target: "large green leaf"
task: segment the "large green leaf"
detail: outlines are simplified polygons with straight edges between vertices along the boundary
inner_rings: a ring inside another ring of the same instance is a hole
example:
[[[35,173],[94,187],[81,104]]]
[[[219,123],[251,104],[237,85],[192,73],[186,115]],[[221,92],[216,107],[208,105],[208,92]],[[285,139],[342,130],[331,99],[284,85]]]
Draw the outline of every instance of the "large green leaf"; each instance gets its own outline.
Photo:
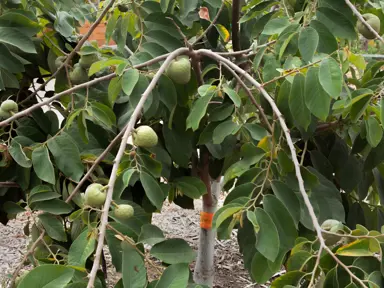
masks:
[[[47,143],[48,147],[50,151],[54,157],[55,163],[60,170],[68,177],[76,181],[80,180],[84,172],[84,167],[81,161],[80,156],[79,150],[72,138],[66,133],[62,133],[61,135],[51,138]]]
[[[33,188],[29,194],[29,204],[31,204],[35,202],[50,200],[58,198],[62,197],[61,196],[61,195],[55,192],[52,186],[46,185],[38,185],[34,187]]]
[[[143,171],[140,174],[140,180],[143,187],[148,198],[155,207],[159,210],[161,210],[164,198],[164,194],[159,184],[156,180],[156,179],[147,173]]]
[[[26,275],[21,281],[18,286],[18,288],[40,288],[45,287],[50,288],[48,287],[54,288],[52,287],[59,288],[65,288],[72,278],[74,273],[74,270],[68,267],[61,265],[45,264],[47,265],[42,265],[35,268]]]
[[[327,93],[323,89],[319,81],[319,68],[315,67],[310,67],[307,73],[305,81],[305,101],[306,105],[313,115],[324,121],[326,120],[329,114],[330,105],[331,99]]]
[[[122,276],[124,288],[142,288],[146,287],[147,281],[146,269],[143,258],[134,247],[130,244],[122,242],[123,257],[122,264]]]
[[[67,236],[64,229],[64,224],[63,220],[59,217],[46,213],[43,213],[38,216],[39,219],[43,225],[45,230],[50,237],[58,241],[65,242],[67,241]]]
[[[153,256],[168,264],[188,263],[192,262],[195,258],[196,254],[188,244],[185,240],[176,238],[174,239],[169,239],[159,243],[155,244],[152,248],[150,252]]]
[[[221,123],[215,128],[213,132],[213,136],[212,141],[213,139],[213,144],[218,144],[222,143],[227,136],[236,134],[239,130],[241,126],[231,120],[229,120]]]
[[[23,51],[27,53],[36,53],[36,50],[31,38],[30,38],[22,33],[19,29],[8,27],[0,27],[0,42],[14,46]]]
[[[200,179],[196,177],[184,176],[185,177],[180,177],[175,179],[174,182],[179,191],[183,194],[189,197],[194,199],[198,199],[203,195],[207,193],[207,189],[204,183]]]
[[[146,243],[152,246],[165,240],[164,234],[163,233],[161,229],[154,225],[150,224],[146,224],[141,227],[141,232],[139,236],[139,242],[144,243]]]
[[[251,267],[251,275],[254,280],[259,284],[262,284],[268,281],[273,276],[275,272],[269,267],[268,262],[268,260],[259,252],[257,250],[253,257]]]
[[[317,32],[319,36],[319,41],[318,45],[317,50],[320,53],[324,53],[329,54],[337,50],[338,49],[338,45],[337,41],[333,35],[329,30],[323,23],[316,20],[312,20],[309,25],[314,28]]]
[[[295,75],[292,85],[291,90],[289,97],[289,105],[290,111],[294,118],[297,123],[306,130],[311,122],[311,116],[309,111],[306,105],[306,101],[305,92],[304,92],[306,80],[303,74],[299,73]]]
[[[56,183],[55,178],[55,173],[53,165],[50,159],[49,153],[47,147],[44,145],[41,146],[33,150],[32,155],[32,161],[34,169],[38,177],[42,180],[47,182],[51,184],[55,184]]]
[[[135,86],[139,80],[140,73],[139,72],[137,69],[130,69],[124,73],[122,77],[122,88],[124,92],[127,96],[131,95],[132,92],[135,87]]]
[[[302,56],[303,60],[308,62],[311,61],[314,55],[318,45],[319,40],[319,36],[317,32],[314,28],[310,27],[307,27],[302,30],[301,31],[299,37],[299,49]]]
[[[357,35],[354,26],[349,19],[339,12],[333,9],[325,7],[318,7],[316,13],[318,21],[322,23],[337,37],[344,38],[349,40],[353,40],[357,38]]]
[[[41,210],[56,215],[66,214],[70,213],[73,209],[70,205],[61,200],[57,199],[52,199],[54,200],[42,201],[33,204],[33,210]]]
[[[277,227],[278,232],[280,241],[280,249],[285,252],[289,250],[294,246],[297,235],[297,231],[292,217],[287,208],[283,204],[276,196],[272,195],[265,195],[263,198],[263,207]]]
[[[255,211],[256,220],[258,225],[257,230],[257,236],[256,249],[266,258],[271,261],[275,261],[279,253],[280,246],[280,242],[278,232],[276,227],[273,221],[269,215],[265,211],[258,206]]]
[[[236,213],[243,209],[243,205],[242,205],[238,203],[231,203],[222,207],[218,210],[216,212],[214,215],[212,223],[212,227],[214,228],[218,228],[227,218],[231,217]]]
[[[327,58],[321,62],[319,76],[320,83],[323,89],[328,93],[331,98],[337,99],[341,93],[342,89],[343,81],[343,77],[340,66],[337,61],[332,58]]]
[[[24,65],[14,56],[11,53],[5,45],[0,43],[0,68],[2,68],[7,71],[14,73],[24,72]]]
[[[8,150],[8,151],[12,157],[16,162],[16,163],[25,168],[29,168],[32,167],[32,161],[27,157],[22,148],[22,147],[17,141],[13,140],[12,140],[11,144]]]
[[[189,272],[189,268],[187,264],[175,264],[168,267],[167,268],[163,273],[160,279],[157,283],[155,287],[156,288],[185,288],[188,286]]]
[[[372,116],[367,119],[366,121],[366,133],[367,133],[366,137],[371,147],[376,147],[381,141],[383,137],[383,130],[376,118]]]
[[[97,235],[96,230],[89,230],[87,229],[81,233],[75,240],[72,244],[69,250],[68,257],[68,264],[73,266],[80,267],[85,267],[86,262],[89,256],[91,256],[95,249]]]

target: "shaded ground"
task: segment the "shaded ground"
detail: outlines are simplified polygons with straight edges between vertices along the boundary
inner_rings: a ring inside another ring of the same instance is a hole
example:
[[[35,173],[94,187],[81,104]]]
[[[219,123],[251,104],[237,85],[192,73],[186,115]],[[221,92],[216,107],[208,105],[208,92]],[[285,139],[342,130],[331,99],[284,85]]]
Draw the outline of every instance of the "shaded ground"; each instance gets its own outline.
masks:
[[[252,284],[249,279],[248,274],[243,268],[242,258],[238,251],[238,247],[236,239],[236,231],[233,231],[231,240],[221,241],[216,240],[215,249],[215,260],[216,274],[214,288],[232,288],[259,287]],[[183,238],[190,244],[193,249],[197,250],[199,237],[199,212],[201,208],[201,201],[195,201],[195,210],[185,210],[173,204],[165,203],[161,214],[155,214],[153,217],[153,224],[157,225],[164,231],[167,238]],[[0,224],[0,287],[5,287],[4,282],[14,270],[21,260],[26,249],[28,238],[23,234],[23,229],[27,222],[27,217],[24,215],[19,215],[17,219],[10,221],[7,226]],[[121,277],[115,272],[111,263],[109,253],[105,253],[108,265],[109,287],[114,287],[114,283]],[[157,271],[149,265],[148,272],[150,278],[157,277]],[[190,267],[194,268],[194,262]]]

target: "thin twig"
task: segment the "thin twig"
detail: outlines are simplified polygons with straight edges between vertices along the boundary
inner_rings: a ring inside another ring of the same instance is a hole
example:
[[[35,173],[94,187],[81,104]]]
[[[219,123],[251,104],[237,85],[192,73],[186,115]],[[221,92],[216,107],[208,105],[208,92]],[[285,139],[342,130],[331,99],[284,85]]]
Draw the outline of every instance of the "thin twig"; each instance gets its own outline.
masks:
[[[69,203],[72,199],[78,192],[82,186],[92,174],[96,167],[108,154],[111,150],[119,141],[123,135],[126,129],[126,126],[110,143],[106,149],[99,156],[94,162],[88,171],[74,189],[66,200],[67,201],[64,202]]]
[[[87,32],[81,39],[75,47],[67,57],[66,59],[58,69],[53,73],[51,77],[46,80],[38,89],[26,98],[23,102],[37,95],[37,93],[43,89],[52,79],[54,79],[61,70],[63,68],[68,65],[72,59],[88,39],[93,32],[102,20],[112,6],[116,0],[111,0],[108,4],[104,9],[100,15],[92,25]]]
[[[349,0],[345,0],[346,4],[349,6],[352,11],[363,24],[373,33],[376,37],[377,38],[383,43],[384,43],[384,40],[378,33],[364,18],[361,14],[356,8]]]
[[[309,140],[305,141],[305,143],[301,158],[300,165],[303,165],[305,156],[307,149],[308,145],[308,141]]]
[[[270,124],[266,115],[264,112],[263,108],[258,104],[251,91],[250,90],[237,74],[234,70],[229,67],[224,63],[221,64],[225,67],[226,67],[227,70],[230,71],[237,80],[238,82],[242,87],[244,89],[250,100],[253,104],[259,111],[261,117],[266,126],[271,134],[273,130],[271,124]]]
[[[15,182],[11,182],[5,181],[7,182],[0,182],[0,188],[7,188],[14,187],[18,188],[20,186]]]
[[[0,122],[0,127],[3,127],[7,125],[11,122],[19,118],[27,115],[36,109],[43,106],[47,105],[65,95],[72,93],[77,90],[89,87],[103,81],[109,80],[113,78],[119,76],[115,73],[109,74],[75,86],[62,92],[61,92],[50,98],[48,98],[41,102],[37,103],[30,107],[26,109],[15,114],[9,118]],[[125,71],[133,68],[138,69],[157,63],[165,59],[171,54],[167,53],[169,54],[162,55],[145,62],[126,69]]]
[[[196,45],[210,30],[215,24],[217,21],[222,11],[225,6],[225,1],[223,0],[222,3],[222,4],[217,13],[215,17],[211,22],[210,24],[204,31],[192,44],[192,46]]]
[[[316,262],[312,272],[313,272],[311,278],[310,282],[308,286],[309,288],[312,287],[312,286],[315,282],[316,275],[316,271],[319,265],[320,265],[320,261],[322,250],[323,252],[323,248],[324,247],[320,246],[317,256]]]
[[[244,50],[229,52],[219,52],[216,54],[226,57],[236,56],[246,54],[252,51],[256,48],[257,49],[264,48],[262,47],[267,47],[277,42],[275,41],[277,40],[273,40],[273,41],[268,42],[264,44],[259,45],[256,47],[255,48],[251,47]],[[251,54],[248,55],[244,55],[247,56],[247,57],[251,55]]]
[[[89,279],[88,283],[87,288],[93,288],[97,272],[99,267],[101,254],[103,248],[106,229],[108,222],[108,214],[112,199],[114,187],[116,181],[118,168],[126,147],[128,138],[140,114],[146,100],[151,92],[155,87],[157,83],[161,76],[174,58],[180,55],[185,54],[189,51],[187,48],[179,48],[170,54],[165,61],[161,66],[154,77],[149,85],[144,92],[131,117],[128,123],[121,142],[120,147],[116,156],[114,162],[108,185],[108,191],[101,218],[101,223],[99,229],[99,234],[98,243],[93,264],[92,269],[89,275]]]
[[[286,138],[287,143],[289,147],[293,163],[295,167],[296,177],[298,181],[300,194],[303,197],[304,203],[307,208],[321,246],[326,250],[337,263],[345,269],[347,273],[363,287],[367,288],[363,281],[351,272],[349,268],[340,261],[330,248],[326,246],[325,241],[322,235],[322,230],[316,216],[315,212],[308,195],[305,190],[303,178],[301,174],[300,165],[297,157],[296,150],[291,137],[290,132],[286,124],[283,116],[277,106],[274,100],[263,87],[260,83],[259,83],[248,73],[227,59],[209,50],[203,49],[196,51],[196,53],[207,56],[220,62],[220,61],[226,64],[238,73],[245,78],[257,88],[266,100],[267,100],[279,121]]]
[[[31,247],[24,256],[22,260],[15,270],[14,272],[11,280],[8,287],[10,288],[14,287],[14,283],[21,269],[24,265],[24,263],[27,259],[29,255],[33,253],[39,243],[43,238],[45,234],[45,231],[42,231],[40,235],[32,245]]]

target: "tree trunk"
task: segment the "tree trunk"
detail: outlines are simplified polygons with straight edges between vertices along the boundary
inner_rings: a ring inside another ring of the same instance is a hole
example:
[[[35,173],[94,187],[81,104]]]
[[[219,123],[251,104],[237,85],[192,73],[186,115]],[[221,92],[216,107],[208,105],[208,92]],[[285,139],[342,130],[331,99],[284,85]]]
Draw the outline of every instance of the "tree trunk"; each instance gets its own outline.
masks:
[[[203,196],[203,210],[201,213],[200,227],[201,225],[197,260],[196,263],[194,273],[194,281],[198,284],[206,285],[212,288],[214,277],[214,247],[216,235],[216,231],[212,230],[212,219],[217,207],[217,201],[220,194],[221,188],[220,178],[213,181],[208,190],[209,193]]]

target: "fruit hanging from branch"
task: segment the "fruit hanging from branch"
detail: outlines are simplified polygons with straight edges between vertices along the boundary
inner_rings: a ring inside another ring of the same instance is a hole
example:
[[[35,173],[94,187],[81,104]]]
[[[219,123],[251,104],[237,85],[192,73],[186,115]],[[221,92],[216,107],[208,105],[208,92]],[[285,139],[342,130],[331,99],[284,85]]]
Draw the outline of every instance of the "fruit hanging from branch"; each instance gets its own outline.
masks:
[[[150,148],[156,146],[158,142],[158,138],[156,132],[149,126],[143,125],[134,130],[132,134],[133,138],[133,144],[136,146],[146,148]]]
[[[69,74],[71,82],[76,85],[81,84],[88,81],[88,75],[85,69],[81,67],[79,63],[78,63],[74,65],[74,68]]]
[[[84,204],[92,207],[97,208],[101,207],[105,202],[106,198],[106,193],[103,191],[104,187],[103,185],[97,183],[93,183],[88,186],[85,192],[84,200]]]
[[[380,25],[381,25],[379,17],[371,13],[367,13],[362,15],[363,17],[372,28],[378,33],[380,33]],[[363,35],[366,39],[375,39],[376,37],[377,36],[360,21],[358,21],[357,25],[357,29],[359,33]]]
[[[173,60],[169,66],[166,71],[166,75],[177,84],[182,84],[182,85],[186,84],[190,81],[191,75],[191,64],[188,57],[186,56],[180,56]]]
[[[89,69],[93,63],[99,61],[99,57],[98,54],[93,53],[93,54],[82,55],[79,61],[80,66],[84,69]]]
[[[120,220],[126,220],[130,218],[134,215],[134,210],[132,206],[128,204],[119,204],[114,210],[114,216]]]

